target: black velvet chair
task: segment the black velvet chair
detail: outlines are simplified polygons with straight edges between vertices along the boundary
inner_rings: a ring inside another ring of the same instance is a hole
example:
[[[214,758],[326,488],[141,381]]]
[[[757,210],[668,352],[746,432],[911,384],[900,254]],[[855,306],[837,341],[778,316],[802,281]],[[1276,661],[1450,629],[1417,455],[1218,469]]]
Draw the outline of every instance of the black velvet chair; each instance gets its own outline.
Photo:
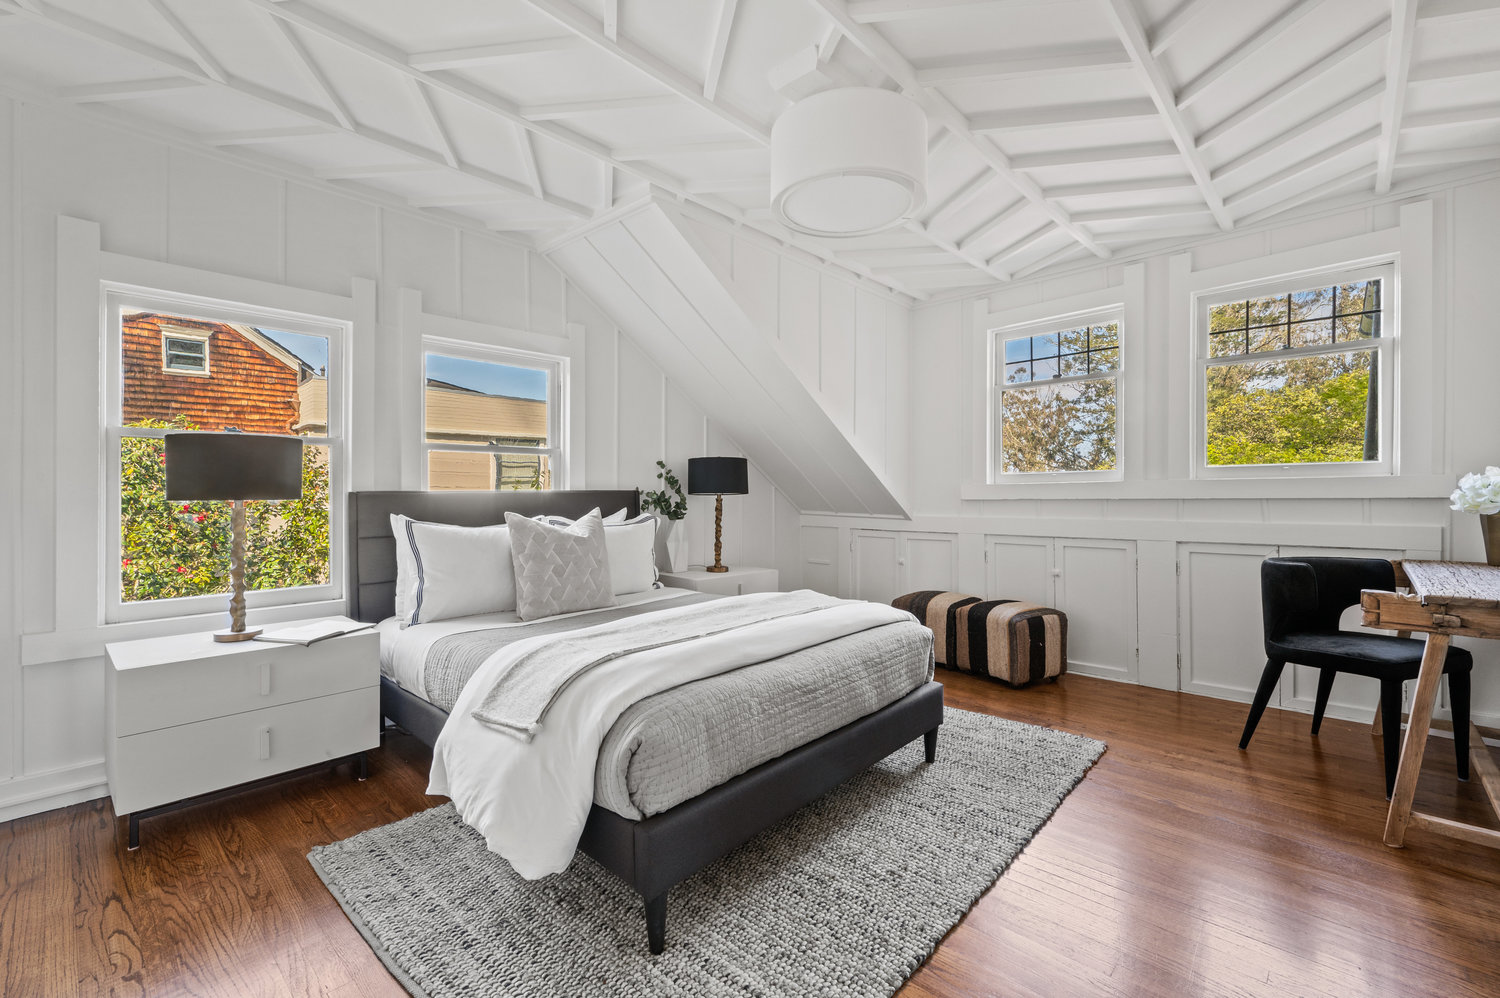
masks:
[[[1320,669],[1311,734],[1318,734],[1335,676],[1341,671],[1380,680],[1386,796],[1392,795],[1399,760],[1404,681],[1417,679],[1424,650],[1424,640],[1380,634],[1339,630],[1340,616],[1345,609],[1358,603],[1362,589],[1393,591],[1396,583],[1392,563],[1378,559],[1312,557],[1266,559],[1261,571],[1264,642],[1268,660],[1259,683],[1239,745],[1246,749],[1287,662]],[[1448,680],[1459,778],[1468,779],[1468,758],[1471,655],[1467,650],[1450,646],[1443,669]]]

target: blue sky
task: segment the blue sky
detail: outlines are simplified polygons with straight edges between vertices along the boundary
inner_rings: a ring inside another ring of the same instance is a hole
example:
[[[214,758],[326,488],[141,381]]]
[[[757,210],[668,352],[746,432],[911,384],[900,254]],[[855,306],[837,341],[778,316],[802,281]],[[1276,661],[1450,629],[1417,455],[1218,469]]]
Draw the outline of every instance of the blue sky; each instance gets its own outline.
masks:
[[[487,394],[538,400],[546,400],[547,376],[546,371],[453,357],[428,352],[426,356],[426,372],[428,377]]]
[[[308,364],[316,371],[323,371],[328,363],[328,341],[326,337],[280,331],[267,328],[259,327],[260,332]]]

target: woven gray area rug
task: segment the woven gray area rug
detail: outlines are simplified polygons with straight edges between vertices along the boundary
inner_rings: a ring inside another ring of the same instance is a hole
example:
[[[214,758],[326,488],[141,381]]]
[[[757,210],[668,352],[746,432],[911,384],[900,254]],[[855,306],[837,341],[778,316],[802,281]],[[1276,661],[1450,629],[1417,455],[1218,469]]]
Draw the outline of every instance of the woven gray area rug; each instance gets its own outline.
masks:
[[[670,891],[666,953],[652,958],[647,952],[642,901],[622,882],[581,853],[567,872],[532,883],[519,878],[447,804],[311,851],[308,859],[393,976],[417,998],[681,996],[885,996],[895,992],[1037,832],[1106,747],[1099,741],[948,707],[935,765],[924,764],[920,739],[779,823]]]

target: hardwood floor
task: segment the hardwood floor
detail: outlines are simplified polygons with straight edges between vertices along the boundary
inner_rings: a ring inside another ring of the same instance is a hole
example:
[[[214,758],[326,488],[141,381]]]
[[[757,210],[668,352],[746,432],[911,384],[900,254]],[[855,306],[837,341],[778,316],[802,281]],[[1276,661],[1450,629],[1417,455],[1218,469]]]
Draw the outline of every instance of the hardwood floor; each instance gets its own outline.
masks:
[[[1017,691],[940,670],[950,704],[1090,735],[1109,742],[1107,753],[1013,865],[902,990],[903,998],[987,995],[1495,996],[1500,993],[1500,854],[1416,831],[1403,851],[1380,842],[1385,809],[1378,744],[1364,725],[1328,720],[1315,740],[1306,715],[1269,710],[1248,752],[1236,749],[1245,706],[1073,676],[1056,685]],[[424,794],[428,752],[411,737],[397,735],[371,757],[371,780],[354,784],[344,766],[144,822],[142,850],[127,854],[106,799],[0,825],[0,993],[6,995],[400,996],[404,994],[359,937],[305,860],[306,850],[441,802]],[[1441,815],[1485,821],[1478,787],[1455,779],[1451,742],[1433,738],[1418,793],[1419,806]]]

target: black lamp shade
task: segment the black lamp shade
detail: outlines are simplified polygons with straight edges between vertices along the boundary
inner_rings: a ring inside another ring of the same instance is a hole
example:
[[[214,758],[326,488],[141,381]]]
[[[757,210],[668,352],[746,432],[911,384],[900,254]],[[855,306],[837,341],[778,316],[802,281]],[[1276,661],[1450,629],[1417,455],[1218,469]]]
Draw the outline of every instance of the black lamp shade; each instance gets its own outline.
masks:
[[[166,496],[167,500],[279,500],[300,498],[302,493],[302,439],[294,436],[227,432],[174,432],[165,434]]]
[[[704,457],[688,459],[688,493],[698,495],[736,495],[748,493],[748,462],[744,457]]]

